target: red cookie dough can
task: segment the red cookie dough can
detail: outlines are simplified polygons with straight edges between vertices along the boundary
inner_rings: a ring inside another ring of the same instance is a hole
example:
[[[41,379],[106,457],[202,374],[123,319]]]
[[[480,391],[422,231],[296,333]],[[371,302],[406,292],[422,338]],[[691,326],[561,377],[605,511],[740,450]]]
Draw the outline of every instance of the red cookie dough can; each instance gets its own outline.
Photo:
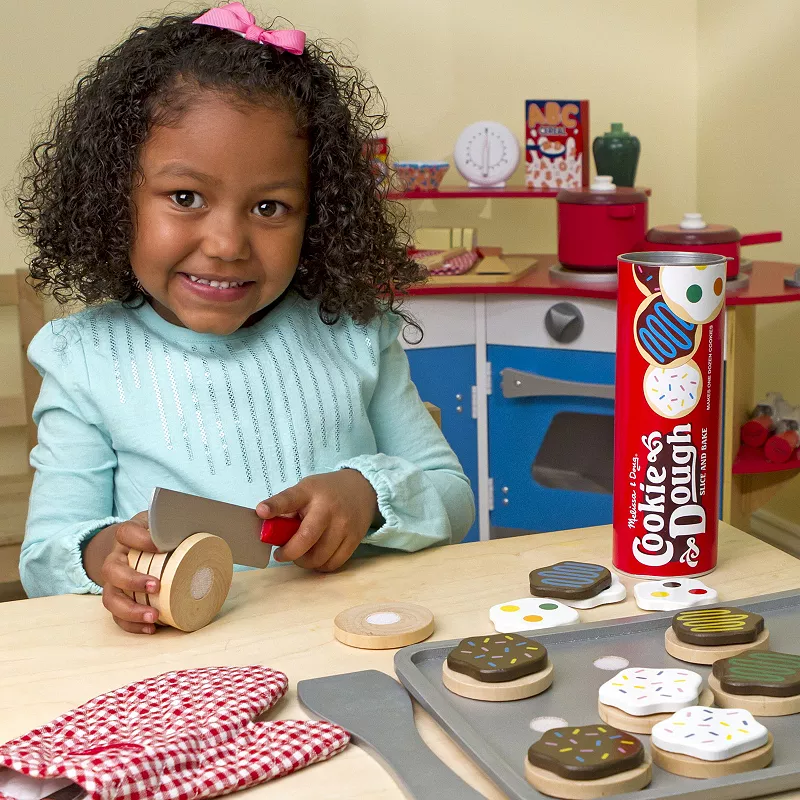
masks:
[[[615,435],[613,516],[613,564],[618,571],[638,577],[655,578],[695,576],[710,572],[716,566],[718,529],[726,270],[727,257],[693,252],[644,252],[619,255],[615,397]]]

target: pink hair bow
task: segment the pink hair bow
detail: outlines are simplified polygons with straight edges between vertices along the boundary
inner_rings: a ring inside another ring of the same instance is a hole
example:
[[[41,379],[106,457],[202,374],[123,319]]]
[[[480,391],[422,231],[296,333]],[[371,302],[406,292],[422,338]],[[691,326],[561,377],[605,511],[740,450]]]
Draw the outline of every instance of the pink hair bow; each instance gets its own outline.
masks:
[[[279,49],[298,55],[303,54],[306,36],[304,32],[299,30],[265,30],[256,25],[254,16],[239,2],[232,2],[218,8],[211,9],[194,20],[192,24],[200,24],[229,30],[242,35],[249,40],[264,44],[269,44]]]

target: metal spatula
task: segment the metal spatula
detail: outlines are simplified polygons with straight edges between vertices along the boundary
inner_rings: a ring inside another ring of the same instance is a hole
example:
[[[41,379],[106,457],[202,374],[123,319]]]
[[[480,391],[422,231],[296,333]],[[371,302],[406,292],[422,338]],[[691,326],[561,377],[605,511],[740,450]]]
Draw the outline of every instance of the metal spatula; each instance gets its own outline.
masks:
[[[366,749],[380,760],[408,796],[417,800],[478,800],[483,797],[448,768],[425,744],[415,728],[410,697],[402,686],[385,673],[374,669],[300,681],[297,686],[298,697],[303,706],[314,716],[339,725],[350,732],[354,743]]]

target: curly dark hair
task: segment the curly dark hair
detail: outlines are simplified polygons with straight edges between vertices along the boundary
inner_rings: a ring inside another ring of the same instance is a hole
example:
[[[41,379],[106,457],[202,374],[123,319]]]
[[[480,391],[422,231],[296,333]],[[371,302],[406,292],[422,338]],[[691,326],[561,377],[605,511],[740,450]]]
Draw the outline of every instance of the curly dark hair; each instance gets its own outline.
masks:
[[[251,105],[278,101],[295,115],[299,129],[310,139],[310,204],[301,257],[291,286],[303,297],[319,299],[322,320],[333,323],[344,312],[363,324],[387,308],[414,322],[399,306],[400,297],[412,284],[426,277],[423,269],[407,255],[408,238],[402,207],[388,200],[388,181],[379,189],[364,145],[387,121],[382,97],[358,69],[318,42],[309,42],[300,56],[246,40],[233,32],[191,23],[202,11],[187,16],[166,16],[150,26],[137,27],[126,40],[101,57],[56,105],[41,141],[35,143],[24,164],[16,216],[20,233],[31,238],[36,251],[29,261],[30,275],[38,290],[61,303],[78,300],[90,305],[111,299],[129,303],[143,298],[128,260],[134,230],[131,191],[141,176],[137,158],[152,126],[173,123],[190,104],[199,89],[219,92]]]

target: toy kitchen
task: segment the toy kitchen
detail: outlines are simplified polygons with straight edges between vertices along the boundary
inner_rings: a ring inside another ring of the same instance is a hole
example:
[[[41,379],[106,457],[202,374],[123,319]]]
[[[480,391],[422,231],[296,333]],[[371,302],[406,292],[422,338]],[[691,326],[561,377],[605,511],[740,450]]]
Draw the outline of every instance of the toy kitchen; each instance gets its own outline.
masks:
[[[612,488],[617,255],[630,252],[674,250],[705,252],[727,256],[727,331],[722,473],[722,518],[736,524],[748,510],[743,483],[762,467],[738,469],[739,428],[754,402],[752,339],[755,333],[756,304],[800,301],[794,264],[745,259],[742,246],[781,241],[780,231],[743,235],[733,226],[706,222],[699,213],[688,213],[675,224],[648,227],[648,190],[634,187],[635,161],[630,169],[632,137],[617,124],[593,146],[599,177],[588,180],[588,103],[584,101],[526,101],[526,186],[505,185],[517,167],[520,149],[512,132],[500,123],[478,122],[465,129],[456,143],[453,162],[468,184],[439,186],[447,162],[402,162],[394,165],[402,187],[391,196],[404,201],[458,198],[552,198],[557,204],[557,254],[504,254],[500,248],[480,245],[474,229],[417,229],[414,256],[428,267],[431,278],[411,292],[406,305],[425,331],[421,341],[401,337],[420,396],[442,409],[442,429],[472,484],[479,513],[466,541],[607,524],[612,521]]]

